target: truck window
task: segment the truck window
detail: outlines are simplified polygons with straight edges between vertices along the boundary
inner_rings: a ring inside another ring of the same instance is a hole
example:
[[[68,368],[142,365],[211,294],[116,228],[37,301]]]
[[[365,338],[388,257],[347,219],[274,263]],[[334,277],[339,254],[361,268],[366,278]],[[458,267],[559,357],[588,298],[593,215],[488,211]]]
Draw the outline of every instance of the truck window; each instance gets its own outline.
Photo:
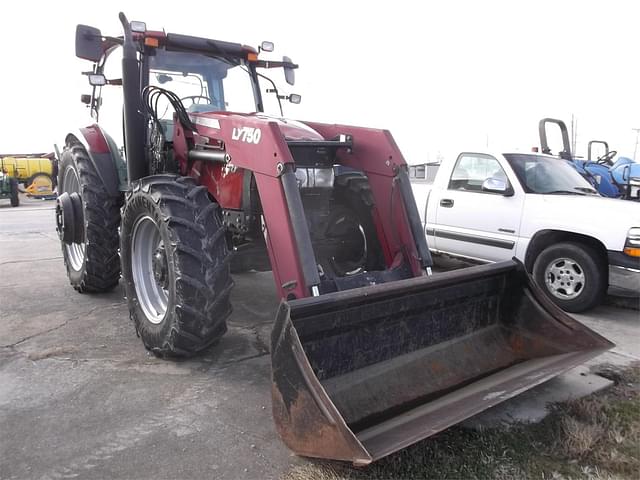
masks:
[[[410,179],[425,179],[426,177],[426,167],[424,164],[420,165],[409,166],[409,175]]]
[[[448,190],[460,190],[481,192],[483,182],[489,178],[497,178],[508,182],[506,174],[497,160],[492,156],[480,154],[463,154],[458,159],[449,182]]]
[[[548,156],[527,154],[504,154],[505,157],[513,169],[526,193],[545,194],[556,192],[581,194],[588,193],[596,193],[591,184],[572,166],[571,162]]]

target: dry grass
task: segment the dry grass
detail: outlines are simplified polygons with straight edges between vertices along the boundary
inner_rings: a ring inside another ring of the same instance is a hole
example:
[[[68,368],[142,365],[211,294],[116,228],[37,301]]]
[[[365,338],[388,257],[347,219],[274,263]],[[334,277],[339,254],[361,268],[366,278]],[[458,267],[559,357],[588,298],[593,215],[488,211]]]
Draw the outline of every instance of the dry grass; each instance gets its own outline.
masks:
[[[559,432],[555,447],[564,457],[591,465],[597,465],[601,470],[632,477],[640,478],[640,398],[639,394],[640,376],[640,367],[637,365],[622,372],[609,369],[599,372],[616,382],[613,388],[600,394],[559,405],[557,409]]]
[[[476,431],[455,427],[384,459],[364,469],[358,469],[342,463],[313,461],[294,468],[284,476],[283,480],[353,480],[376,479],[495,479],[500,480],[545,479],[640,479],[640,363],[622,370],[605,367],[596,372],[616,382],[612,388],[584,398],[556,405],[549,416],[538,424],[516,424],[507,429],[488,429]]]

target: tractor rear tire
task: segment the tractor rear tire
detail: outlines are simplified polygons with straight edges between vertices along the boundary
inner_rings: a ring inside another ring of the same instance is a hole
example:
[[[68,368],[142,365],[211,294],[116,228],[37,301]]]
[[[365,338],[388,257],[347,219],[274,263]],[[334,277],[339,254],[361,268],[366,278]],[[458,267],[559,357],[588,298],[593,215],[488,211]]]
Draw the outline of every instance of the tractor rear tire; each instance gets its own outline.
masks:
[[[10,181],[10,203],[12,207],[18,207],[20,204],[19,193],[18,182],[15,178],[11,178]]]
[[[120,222],[120,207],[123,199],[108,194],[84,146],[76,141],[67,146],[62,154],[58,176],[59,192],[78,193],[82,200],[82,208],[84,223],[83,243],[68,244],[60,242],[70,284],[80,293],[97,293],[110,291],[119,283],[120,271],[118,229]]]
[[[210,200],[205,187],[197,186],[192,178],[172,175],[154,175],[134,182],[128,195],[123,213],[121,233],[121,257],[123,278],[130,315],[146,348],[161,357],[190,357],[204,350],[218,341],[227,330],[226,319],[231,313],[230,293],[233,286],[229,270],[229,254],[224,229],[218,212],[219,206]]]

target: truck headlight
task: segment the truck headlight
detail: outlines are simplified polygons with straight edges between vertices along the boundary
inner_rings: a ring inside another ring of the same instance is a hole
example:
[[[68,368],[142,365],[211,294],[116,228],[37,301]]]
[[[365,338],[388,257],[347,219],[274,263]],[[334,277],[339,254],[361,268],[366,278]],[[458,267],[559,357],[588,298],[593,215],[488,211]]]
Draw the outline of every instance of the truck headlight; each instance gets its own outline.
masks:
[[[633,198],[637,198],[640,199],[640,178],[638,177],[631,177],[629,180],[629,187],[630,189],[629,196]]]
[[[628,232],[626,241],[624,249],[624,253],[630,256],[636,257],[640,257],[640,227],[633,227]]]
[[[295,173],[299,188],[332,188],[334,183],[334,172],[333,168],[311,168],[297,167]]]

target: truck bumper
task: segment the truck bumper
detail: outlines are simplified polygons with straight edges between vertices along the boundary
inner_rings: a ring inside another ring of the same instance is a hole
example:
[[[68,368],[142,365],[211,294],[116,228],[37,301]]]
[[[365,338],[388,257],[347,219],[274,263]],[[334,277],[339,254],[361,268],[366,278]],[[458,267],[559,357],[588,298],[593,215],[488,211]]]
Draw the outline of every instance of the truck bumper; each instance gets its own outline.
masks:
[[[622,252],[608,250],[609,276],[609,285],[621,290],[626,294],[630,294],[634,296],[640,295],[640,258],[631,257]]]
[[[636,295],[640,295],[640,269],[636,269],[622,266],[610,265],[609,270],[609,285],[630,294]]]
[[[625,294],[630,294],[634,296],[640,295],[640,258],[636,258],[626,255],[622,252],[617,252],[608,250],[609,264],[609,285],[618,289],[623,290]]]

